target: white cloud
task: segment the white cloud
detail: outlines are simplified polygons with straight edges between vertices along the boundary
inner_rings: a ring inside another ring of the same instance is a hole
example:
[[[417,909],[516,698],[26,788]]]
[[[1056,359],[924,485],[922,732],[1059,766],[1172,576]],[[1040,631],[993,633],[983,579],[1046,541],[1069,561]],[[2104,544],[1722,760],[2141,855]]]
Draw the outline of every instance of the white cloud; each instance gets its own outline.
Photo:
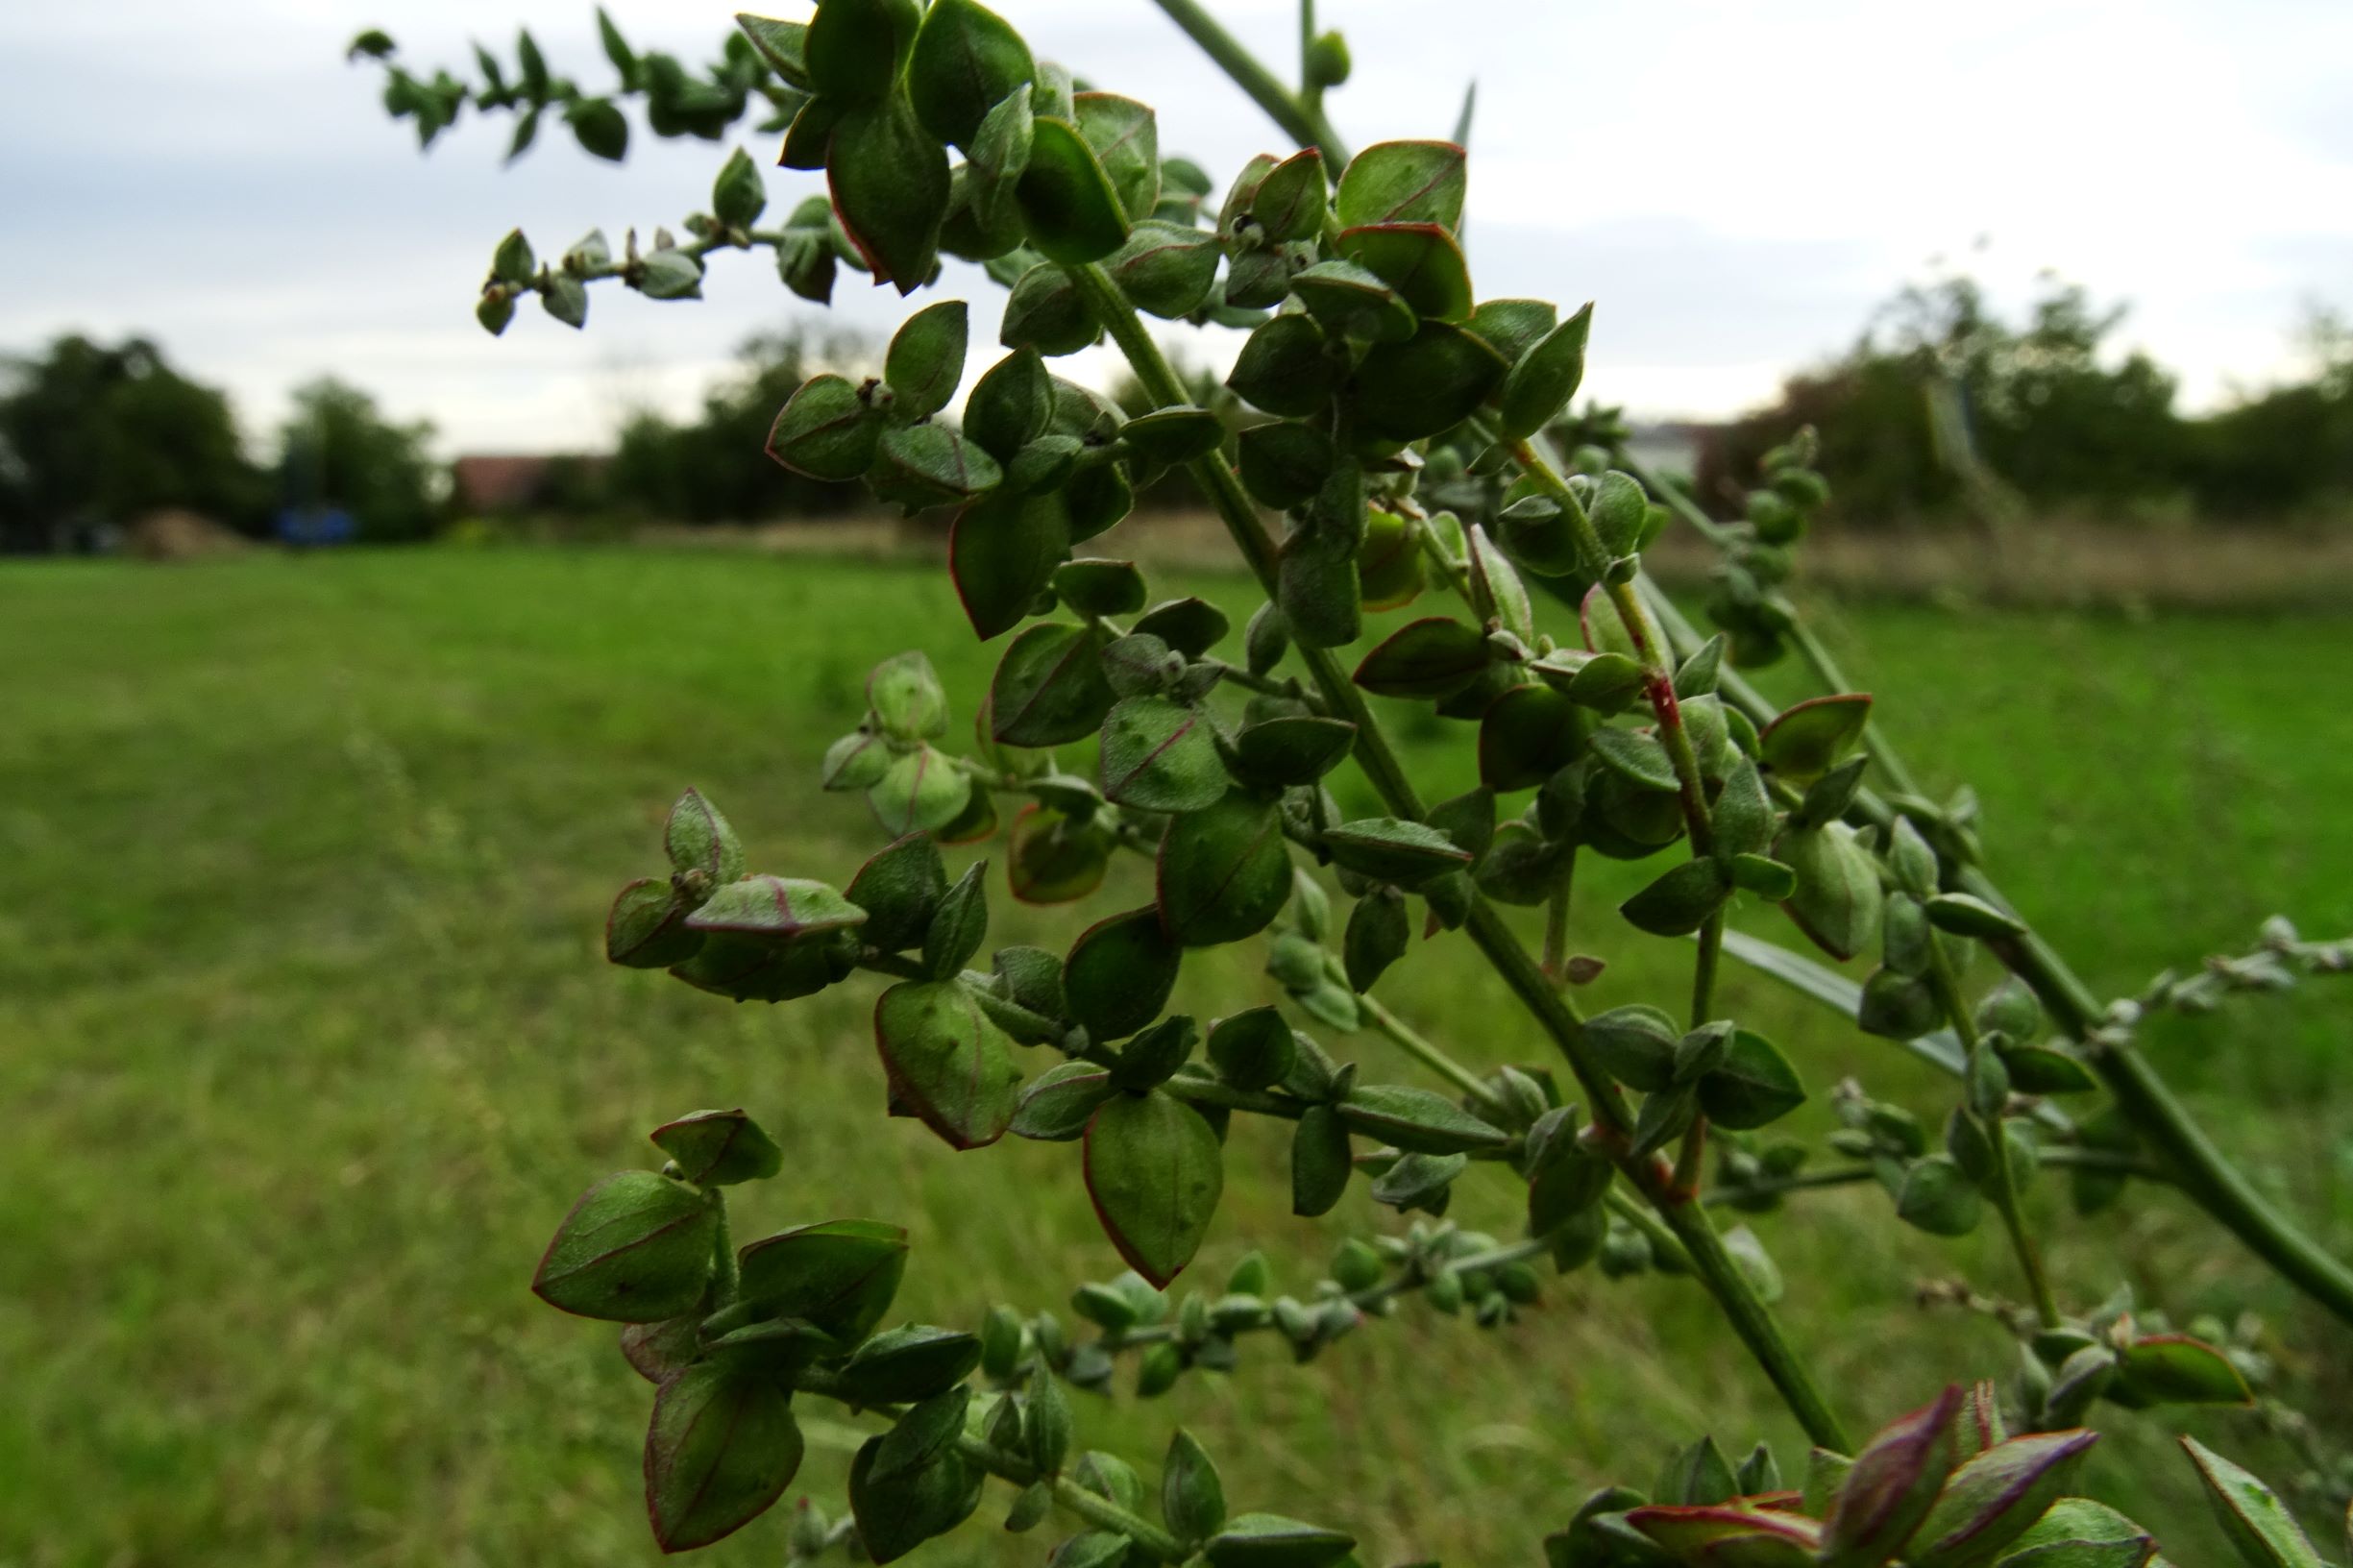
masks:
[[[1632,9],[1449,0],[1325,0],[1325,19],[1350,34],[1360,76],[1333,103],[1350,135],[1445,134],[1465,81],[1480,80],[1469,239],[1483,291],[1600,300],[1591,391],[1649,412],[1724,413],[1769,393],[1783,370],[1842,347],[1901,278],[1993,235],[1976,265],[2012,296],[2046,265],[2136,306],[2128,334],[2182,372],[2193,402],[2284,372],[2301,302],[2345,286],[2353,243],[2353,127],[2340,67],[2353,53],[2353,11],[2339,0],[1989,0],[1938,6],[1869,0],[1673,0]],[[12,6],[0,12],[0,188],[10,192],[12,242],[0,342],[25,347],[65,327],[151,331],[194,373],[228,383],[257,427],[297,380],[330,369],[373,388],[403,417],[432,417],[453,449],[596,445],[632,402],[685,407],[742,335],[807,313],[754,257],[718,257],[703,305],[664,306],[600,289],[585,335],[527,312],[495,343],[470,324],[469,298],[497,234],[517,221],[544,244],[674,219],[699,199],[719,154],[703,144],[641,144],[626,169],[592,163],[555,136],[511,172],[499,168],[506,127],[468,122],[427,158],[376,108],[374,72],[340,64],[340,45],[362,25],[385,25],[417,63],[460,61],[470,33],[527,22],[562,71],[604,81],[588,0],[219,0],[197,21],[177,0],[120,0],[107,7]],[[1040,50],[1160,105],[1164,144],[1223,172],[1280,136],[1145,0],[1005,0]],[[699,59],[723,34],[731,7],[619,0],[609,7],[632,38]],[[1228,25],[1286,70],[1295,37],[1290,0],[1224,0]],[[901,312],[896,296],[845,277],[837,315],[880,335]],[[995,290],[968,271],[949,285],[975,302],[975,341],[993,339]],[[815,188],[815,177],[775,172],[772,200]],[[1211,340],[1194,356],[1222,363],[1232,345]]]

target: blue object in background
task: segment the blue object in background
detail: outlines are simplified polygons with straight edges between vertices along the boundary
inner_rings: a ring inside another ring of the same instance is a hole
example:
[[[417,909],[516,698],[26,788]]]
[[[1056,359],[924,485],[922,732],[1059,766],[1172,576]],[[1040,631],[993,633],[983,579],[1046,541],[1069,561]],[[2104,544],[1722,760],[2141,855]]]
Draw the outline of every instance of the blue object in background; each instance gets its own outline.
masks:
[[[356,536],[356,525],[351,514],[341,507],[288,507],[281,509],[276,515],[275,526],[277,536],[282,543],[297,549],[318,548],[350,544]]]

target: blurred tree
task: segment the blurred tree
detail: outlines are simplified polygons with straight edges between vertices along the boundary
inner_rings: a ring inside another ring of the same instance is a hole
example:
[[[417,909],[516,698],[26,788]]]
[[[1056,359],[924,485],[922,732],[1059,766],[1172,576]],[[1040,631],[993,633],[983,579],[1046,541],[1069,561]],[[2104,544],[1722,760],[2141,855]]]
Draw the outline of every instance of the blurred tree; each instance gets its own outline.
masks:
[[[2172,409],[2175,380],[2138,349],[2119,358],[2105,351],[2126,311],[2095,306],[2084,287],[2049,278],[2017,327],[1993,313],[1975,281],[1958,275],[1905,288],[1882,309],[1852,350],[1832,365],[1790,379],[1778,404],[1732,424],[1703,454],[1699,478],[1704,494],[1747,484],[1759,455],[1807,423],[1816,426],[1841,521],[1877,525],[1958,510],[1985,515],[2018,500],[2038,506],[2138,504],[2178,493],[2185,482],[2185,426]]]
[[[372,542],[413,541],[433,533],[440,517],[440,471],[426,450],[434,430],[430,423],[396,424],[385,419],[371,396],[331,377],[322,377],[295,390],[292,410],[281,428],[280,502],[293,509],[338,508],[353,516],[360,538]]]
[[[832,514],[860,506],[864,497],[858,486],[824,484],[802,478],[759,457],[778,411],[805,379],[821,370],[835,370],[855,380],[879,372],[870,345],[852,332],[816,332],[799,327],[753,336],[741,347],[735,373],[706,392],[699,419],[681,425],[649,409],[636,414],[624,427],[606,479],[614,505],[661,521],[689,523],[751,522],[780,517]]]
[[[2329,516],[2339,521],[2353,508],[2353,325],[2332,311],[2315,306],[2303,331],[2312,379],[2250,396],[2201,424],[2189,452],[2193,481],[2204,509],[2223,518]]]
[[[159,507],[182,507],[249,532],[264,524],[267,486],[246,457],[226,395],[180,377],[151,340],[134,336],[111,348],[76,333],[56,339],[42,355],[0,365],[0,550],[49,551],[97,548],[107,534]]]

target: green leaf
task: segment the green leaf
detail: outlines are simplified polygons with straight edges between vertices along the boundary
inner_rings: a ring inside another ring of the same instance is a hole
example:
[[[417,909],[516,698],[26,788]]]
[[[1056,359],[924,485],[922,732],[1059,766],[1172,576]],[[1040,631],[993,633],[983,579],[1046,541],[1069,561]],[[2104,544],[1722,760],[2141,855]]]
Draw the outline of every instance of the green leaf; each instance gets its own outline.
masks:
[[[1214,1213],[1222,1188],[1221,1150],[1214,1131],[1191,1106],[1157,1090],[1143,1095],[1118,1094],[1097,1109],[1085,1134],[1085,1177],[1097,1215],[1122,1258],[1156,1288],[1164,1288],[1192,1259]]]
[[[741,13],[734,16],[738,26],[763,61],[791,86],[801,91],[812,90],[806,65],[806,24]]]
[[[1224,1525],[1226,1508],[1220,1478],[1210,1457],[1190,1434],[1180,1429],[1172,1436],[1164,1466],[1161,1504],[1163,1520],[1181,1542],[1197,1543],[1215,1533]]]
[[[1459,245],[1448,230],[1435,224],[1399,223],[1359,227],[1340,232],[1336,241],[1339,254],[1381,279],[1423,319],[1461,323],[1472,314],[1472,290],[1467,265]]]
[[[897,839],[864,863],[846,891],[847,899],[868,914],[859,937],[865,943],[886,952],[901,952],[921,943],[948,886],[937,843],[925,832],[912,832]]]
[[[1115,1040],[1131,1035],[1157,1017],[1171,992],[1181,965],[1181,950],[1163,933],[1156,905],[1109,918],[1079,935],[1066,961],[1064,985],[1071,1016],[1098,1040]]]
[[[1343,1194],[1354,1168],[1347,1124],[1334,1107],[1317,1103],[1304,1110],[1294,1134],[1291,1152],[1291,1168],[1293,1213],[1303,1217],[1314,1217],[1329,1212]]]
[[[1008,870],[1010,888],[1017,899],[1030,904],[1058,904],[1085,897],[1102,885],[1115,841],[1092,822],[1081,821],[1054,808],[1033,803],[1017,815],[1010,834]]]
[[[1988,1561],[2035,1524],[2067,1491],[2086,1453],[2098,1438],[2097,1433],[2079,1430],[2028,1435],[2002,1442],[1973,1457],[1952,1473],[1905,1553],[1906,1562],[1921,1568],[1971,1568]]]
[[[887,1437],[873,1437],[862,1445],[852,1461],[847,1490],[860,1542],[869,1560],[879,1565],[898,1559],[924,1542],[953,1530],[976,1509],[986,1482],[985,1473],[970,1465],[950,1448],[914,1471],[877,1482],[870,1472]]]
[[[2154,1558],[2155,1540],[2147,1531],[2106,1506],[2085,1498],[2062,1498],[1998,1559],[1998,1568],[2143,1568]]]
[[[1774,846],[1774,857],[1791,868],[1797,887],[1782,906],[1801,930],[1831,956],[1845,961],[1870,946],[1879,936],[1884,902],[1875,864],[1846,824],[1837,821],[1819,828],[1786,829]]]
[[[985,1146],[1004,1135],[1018,1106],[1019,1069],[1013,1064],[1010,1040],[961,984],[951,979],[893,986],[877,1001],[874,1023],[876,1041],[894,1093],[948,1144],[960,1150]]]
[[[1030,50],[1016,30],[1001,17],[971,0],[933,0],[918,32],[908,67],[909,91],[925,129],[937,139],[969,152],[990,110],[1035,79],[1036,67]]]
[[[740,1109],[700,1111],[657,1127],[649,1138],[679,1166],[682,1179],[700,1186],[735,1185],[776,1175],[781,1168],[782,1151],[772,1139]]]
[[[1286,716],[1266,720],[1244,727],[1235,739],[1235,765],[1246,782],[1270,789],[1309,784],[1330,772],[1350,753],[1356,737],[1355,725],[1345,721],[1318,717]]]
[[[607,1177],[584,1192],[561,1223],[535,1271],[531,1290],[551,1305],[576,1315],[621,1322],[653,1322],[682,1314],[700,1300],[711,1272],[718,1211],[694,1187],[647,1171],[623,1171]]]
[[[867,918],[864,911],[824,883],[762,874],[723,885],[686,920],[690,928],[708,933],[727,933],[782,942],[862,926]]]
[[[1067,509],[1059,491],[1028,495],[995,494],[971,502],[959,513],[951,529],[949,548],[951,576],[960,600],[977,636],[985,642],[1018,625],[1033,612],[1070,548]]]
[[[1328,179],[1319,150],[1310,147],[1265,168],[1251,188],[1247,206],[1249,217],[1260,230],[1264,241],[1270,244],[1311,240],[1319,237],[1327,210]]]
[[[665,847],[674,871],[700,870],[718,885],[736,880],[746,873],[746,854],[731,825],[707,798],[690,787],[676,799],[665,822]]]
[[[921,15],[916,0],[823,0],[808,27],[803,43],[804,63],[811,87],[821,96],[848,105],[871,105],[888,96],[916,41]]]
[[[1008,646],[991,684],[993,737],[1007,746],[1042,747],[1077,742],[1098,731],[1116,699],[1102,673],[1100,657],[1109,636],[1099,627],[1050,624],[1028,627]]]
[[[1360,604],[1354,551],[1341,529],[1303,527],[1295,529],[1282,544],[1278,563],[1278,604],[1286,625],[1302,647],[1323,649],[1342,647],[1356,639],[1360,627]]]
[[[963,432],[1003,464],[1011,463],[1019,451],[1047,430],[1053,412],[1052,379],[1036,351],[1020,350],[1009,355],[981,376],[965,403]]]
[[[2016,917],[1970,894],[1934,894],[1925,900],[1925,913],[1929,921],[1940,929],[1961,936],[1981,939],[1993,939],[2022,934],[2028,927]]]
[[[1484,341],[1444,321],[1427,321],[1406,341],[1375,343],[1360,363],[1348,402],[1349,410],[1362,432],[1386,440],[1405,442],[1437,435],[1471,416],[1505,379],[1506,363]]]
[[[904,96],[894,95],[877,103],[845,112],[828,139],[825,165],[834,207],[843,229],[877,283],[891,283],[903,296],[925,283],[937,269],[940,233],[950,203],[950,175],[945,152],[918,124]],[[913,12],[912,0],[888,0]],[[813,46],[818,24],[812,24]]]
[[[1212,1568],[1329,1568],[1350,1555],[1357,1542],[1342,1532],[1266,1513],[1247,1513],[1230,1520],[1221,1531],[1207,1542],[1203,1551]]]
[[[1536,638],[1532,608],[1525,585],[1503,552],[1492,543],[1483,527],[1475,526],[1469,531],[1469,576],[1473,601],[1486,619],[1495,622],[1532,648]]]
[[[1516,365],[1525,353],[1554,330],[1557,321],[1556,307],[1549,301],[1507,298],[1480,303],[1465,325],[1467,330],[1486,340],[1509,363]]]
[[[1167,407],[1136,417],[1121,428],[1120,437],[1134,455],[1150,464],[1170,466],[1193,460],[1215,451],[1226,435],[1223,424],[1214,413],[1199,407]]]
[[[1493,656],[1482,630],[1446,617],[1429,617],[1408,624],[1368,652],[1353,674],[1356,684],[1379,696],[1427,699],[1441,698],[1467,688],[1487,670]]]
[[[765,448],[772,458],[794,473],[827,482],[844,482],[862,478],[872,464],[885,425],[856,387],[844,377],[824,372],[798,387],[777,415]]]
[[[1741,1028],[1730,1036],[1723,1061],[1701,1080],[1698,1090],[1703,1111],[1715,1124],[1737,1132],[1760,1128],[1786,1115],[1804,1102],[1806,1093],[1791,1065],[1777,1047],[1762,1036]]]
[[[1251,1009],[1214,1022],[1206,1039],[1206,1051],[1220,1079],[1242,1090],[1262,1090],[1282,1081],[1289,1073],[1297,1047],[1292,1032],[1276,1008],[1270,1005]]]
[[[1373,818],[1350,821],[1327,830],[1323,841],[1335,863],[1370,879],[1410,889],[1446,872],[1468,869],[1473,857],[1440,831],[1424,823],[1394,818]]]
[[[1229,784],[1210,723],[1195,711],[1164,698],[1135,697],[1122,699],[1108,714],[1103,723],[1100,761],[1101,792],[1107,799],[1142,810],[1182,813],[1202,810],[1223,797]]]
[[[2179,1438],[2205,1487],[2223,1534],[2248,1568],[2322,1568],[2322,1561],[2298,1525],[2267,1485],[2249,1472],[2185,1435]]]
[[[1362,1085],[1352,1090],[1336,1108],[1351,1129],[1412,1153],[1447,1154],[1500,1148],[1510,1142],[1510,1136],[1469,1113],[1442,1095],[1419,1088],[1398,1085]]]
[[[1349,987],[1359,993],[1368,992],[1384,971],[1403,956],[1410,941],[1410,924],[1403,898],[1392,891],[1376,889],[1355,902],[1343,937],[1343,964]]]
[[[964,301],[944,301],[923,308],[905,321],[892,338],[886,357],[885,380],[893,394],[892,415],[901,423],[923,420],[947,405],[963,375],[968,333],[968,310]]]
[[[1801,784],[1820,776],[1841,761],[1858,744],[1869,716],[1872,699],[1867,694],[1842,694],[1812,698],[1797,703],[1771,722],[1759,735],[1759,759],[1779,776]]]
[[[1336,369],[1325,353],[1325,334],[1311,317],[1297,314],[1274,315],[1255,329],[1245,341],[1225,384],[1247,403],[1270,414],[1286,418],[1302,418],[1321,412],[1328,403],[1336,380]]]
[[[1094,343],[1102,331],[1072,280],[1056,264],[1042,261],[1017,280],[1008,299],[1001,325],[1000,339],[1007,347],[1049,357],[1075,354]]]
[[[1163,319],[1178,319],[1202,307],[1213,284],[1219,254],[1213,234],[1190,227],[1158,220],[1137,222],[1106,268],[1126,298],[1140,310]]]
[[[1062,602],[1086,617],[1131,615],[1145,603],[1147,589],[1143,576],[1131,561],[1089,557],[1067,561],[1055,568],[1049,584]]]
[[[704,1547],[733,1532],[770,1507],[792,1482],[803,1455],[803,1440],[790,1409],[789,1392],[774,1379],[709,1363],[692,1366],[663,1384],[656,1399],[643,1455],[647,1505],[656,1542],[666,1554]]]
[[[2254,1397],[2243,1375],[2225,1354],[2205,1342],[2185,1335],[2142,1335],[2118,1350],[2116,1380],[2108,1397],[2134,1409],[2157,1404],[2244,1405],[2252,1403]]]
[[[1646,1093],[1661,1092],[1673,1085],[1673,1059],[1681,1032],[1662,1011],[1646,1005],[1635,1004],[1615,1008],[1594,1016],[1585,1022],[1585,1042],[1611,1076],[1627,1086]]]
[[[1674,867],[1618,906],[1619,912],[1635,928],[1658,937],[1687,937],[1700,927],[1731,897],[1731,884],[1714,859],[1688,859],[1678,867]]]
[[[1322,328],[1337,336],[1370,342],[1398,343],[1413,336],[1419,319],[1402,295],[1368,269],[1346,259],[1332,259],[1306,266],[1288,277],[1288,290]],[[1234,278],[1247,277],[1245,269],[1236,269]]]
[[[1159,203],[1160,176],[1156,116],[1149,105],[1104,91],[1077,92],[1072,99],[1076,127],[1108,177],[1129,222],[1148,218]]]
[[[970,1333],[911,1324],[880,1334],[864,1343],[837,1376],[840,1393],[848,1403],[869,1406],[924,1400],[963,1383],[981,1362],[981,1340]]]
[[[1520,354],[1511,366],[1501,394],[1499,427],[1507,439],[1523,439],[1544,429],[1561,414],[1581,384],[1593,306],[1588,303]]]
[[[768,1316],[802,1318],[846,1350],[865,1341],[888,1312],[906,1265],[907,1233],[899,1227],[870,1220],[835,1220],[792,1228],[746,1246],[739,1254],[739,1297]]]
[[[701,946],[702,938],[683,923],[692,907],[679,899],[668,879],[641,878],[626,885],[616,897],[606,919],[606,956],[611,963],[632,968],[664,968],[688,959]]]
[[[1242,940],[1270,925],[1289,896],[1292,868],[1276,805],[1232,791],[1213,805],[1177,818],[1169,825],[1157,856],[1158,908],[1163,928],[1171,941],[1183,946],[1207,946]]]
[[[877,443],[876,462],[867,477],[876,498],[898,504],[908,513],[965,501],[995,488],[1003,479],[1002,470],[985,451],[944,425],[928,424],[888,429]]]
[[[1317,495],[1333,471],[1336,454],[1330,435],[1314,427],[1283,420],[1247,427],[1238,437],[1238,470],[1243,485],[1260,504],[1282,510],[1296,506]]]
[[[1537,787],[1577,758],[1582,747],[1583,734],[1576,705],[1566,696],[1547,686],[1528,685],[1511,687],[1490,704],[1481,721],[1478,745],[1478,766],[1483,784],[1503,793]]]
[[[1616,773],[1643,789],[1664,794],[1678,791],[1680,785],[1672,761],[1663,744],[1653,735],[1621,728],[1605,727],[1595,729],[1588,742],[1595,757]]]
[[[1074,1060],[1063,1063],[1026,1084],[1011,1129],[1017,1135],[1035,1140],[1071,1141],[1081,1138],[1095,1110],[1117,1090],[1109,1068],[1091,1062]]]
[[[739,147],[731,152],[715,180],[713,194],[713,214],[726,227],[748,230],[766,208],[767,200],[763,178],[748,153]]]
[[[974,790],[973,780],[945,755],[925,745],[895,758],[882,779],[868,792],[868,802],[879,825],[895,837],[917,831],[944,832],[965,816]]]
[[[1949,1385],[1934,1404],[1910,1413],[1881,1429],[1863,1448],[1847,1473],[1825,1519],[1820,1556],[1823,1568],[1875,1568],[1895,1556],[1933,1506],[1954,1458],[1954,1419],[1962,1400],[1959,1385]]]
[[[1980,1188],[1949,1157],[1938,1155],[1920,1160],[1911,1166],[1897,1196],[1898,1217],[1929,1234],[1948,1237],[1966,1236],[1974,1230],[1980,1218],[1982,1205]]]
[[[1464,149],[1455,143],[1434,141],[1388,141],[1365,148],[1349,162],[1339,181],[1336,204],[1338,221],[1343,229],[1368,224],[1429,223],[1456,229],[1461,219],[1466,180]]]
[[[948,714],[945,693],[926,654],[919,649],[898,653],[876,664],[869,674],[866,692],[869,706],[886,734],[904,740],[935,740],[947,733]]]
[[[625,159],[629,135],[629,123],[620,109],[607,99],[587,97],[568,106],[564,117],[582,150],[605,161],[620,162]],[[749,175],[750,198],[741,195],[742,184],[730,197],[731,209],[749,203],[754,212],[766,202],[757,171],[749,166],[748,159],[744,167]]]
[[[1035,119],[1030,158],[1016,189],[1032,245],[1049,259],[1067,266],[1103,260],[1126,242],[1128,228],[1119,191],[1078,128],[1061,119],[1042,116]]]
[[[985,888],[986,861],[975,862],[940,901],[923,936],[921,961],[926,973],[935,980],[949,980],[959,975],[985,941],[989,919]]]

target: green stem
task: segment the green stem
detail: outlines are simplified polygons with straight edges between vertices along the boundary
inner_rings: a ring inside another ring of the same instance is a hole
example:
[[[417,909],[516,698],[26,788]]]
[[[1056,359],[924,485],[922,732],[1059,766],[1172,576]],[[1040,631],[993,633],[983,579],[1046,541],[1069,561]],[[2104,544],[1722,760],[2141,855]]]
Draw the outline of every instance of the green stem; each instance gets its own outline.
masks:
[[[1157,4],[1227,75],[1298,144],[1320,148],[1328,168],[1335,174],[1349,160],[1347,152],[1319,107],[1304,102],[1193,0],[1154,0]]]
[[[1674,1189],[1663,1162],[1638,1160],[1622,1155],[1621,1169],[1675,1230],[1693,1261],[1694,1270],[1722,1306],[1734,1329],[1816,1443],[1841,1452],[1849,1451],[1845,1431],[1767,1306],[1721,1247],[1703,1210]],[[1492,905],[1475,894],[1464,929],[1507,985],[1543,1026],[1588,1096],[1593,1120],[1624,1148],[1632,1125],[1623,1095],[1590,1052],[1580,1018]],[[1399,761],[1383,727],[1331,649],[1299,646],[1296,650],[1335,715],[1348,719],[1359,728],[1353,755],[1390,811],[1418,821],[1428,810]],[[1188,395],[1132,307],[1099,265],[1065,268],[1158,407],[1184,405]],[[1188,464],[1188,472],[1212,502],[1267,598],[1280,601],[1275,549],[1236,474],[1212,453]],[[1187,0],[1159,0],[1172,13]]]
[[[1930,931],[1927,941],[1931,985],[1968,1056],[1964,1115],[1977,1120],[1987,1142],[1993,1201],[2003,1221],[2023,1274],[2039,1318],[2045,1328],[2058,1328],[2063,1321],[2044,1269],[2039,1250],[2023,1223],[2001,1111],[1983,1115],[1973,1102],[1981,1061],[1987,1049],[1962,994],[1943,936]]]
[[[2105,1025],[2106,1008],[2039,933],[2030,931],[1988,943],[2002,963],[2033,991],[2061,1032],[2083,1044],[2084,1056],[2138,1136],[2161,1152],[2177,1186],[2251,1251],[2341,1321],[2353,1326],[2353,1268],[2324,1250],[2267,1199],[2205,1133],[2160,1074],[2129,1041]],[[1726,671],[1719,690],[1760,726],[1779,711],[1735,672]],[[1997,884],[1976,867],[1962,867],[1955,877],[1956,888],[2016,914]],[[1654,585],[1644,584],[1652,604],[1677,640],[1693,649],[1702,640]],[[1857,794],[1854,813],[1873,825],[1888,825],[1897,814],[1877,793],[1866,788]]]
[[[1369,994],[1360,994],[1357,999],[1360,1010],[1379,1032],[1402,1048],[1412,1058],[1444,1078],[1492,1114],[1509,1115],[1510,1108],[1477,1073],[1452,1058]]]
[[[1702,1201],[1711,1206],[1737,1206],[1747,1200],[1867,1183],[1876,1180],[1880,1172],[1873,1165],[1859,1164],[1716,1188],[1704,1194]],[[2060,1146],[2043,1150],[2038,1157],[2043,1165],[2058,1168],[2077,1168],[2114,1173],[2146,1181],[2167,1182],[2169,1173],[2145,1162],[2109,1151]]]

